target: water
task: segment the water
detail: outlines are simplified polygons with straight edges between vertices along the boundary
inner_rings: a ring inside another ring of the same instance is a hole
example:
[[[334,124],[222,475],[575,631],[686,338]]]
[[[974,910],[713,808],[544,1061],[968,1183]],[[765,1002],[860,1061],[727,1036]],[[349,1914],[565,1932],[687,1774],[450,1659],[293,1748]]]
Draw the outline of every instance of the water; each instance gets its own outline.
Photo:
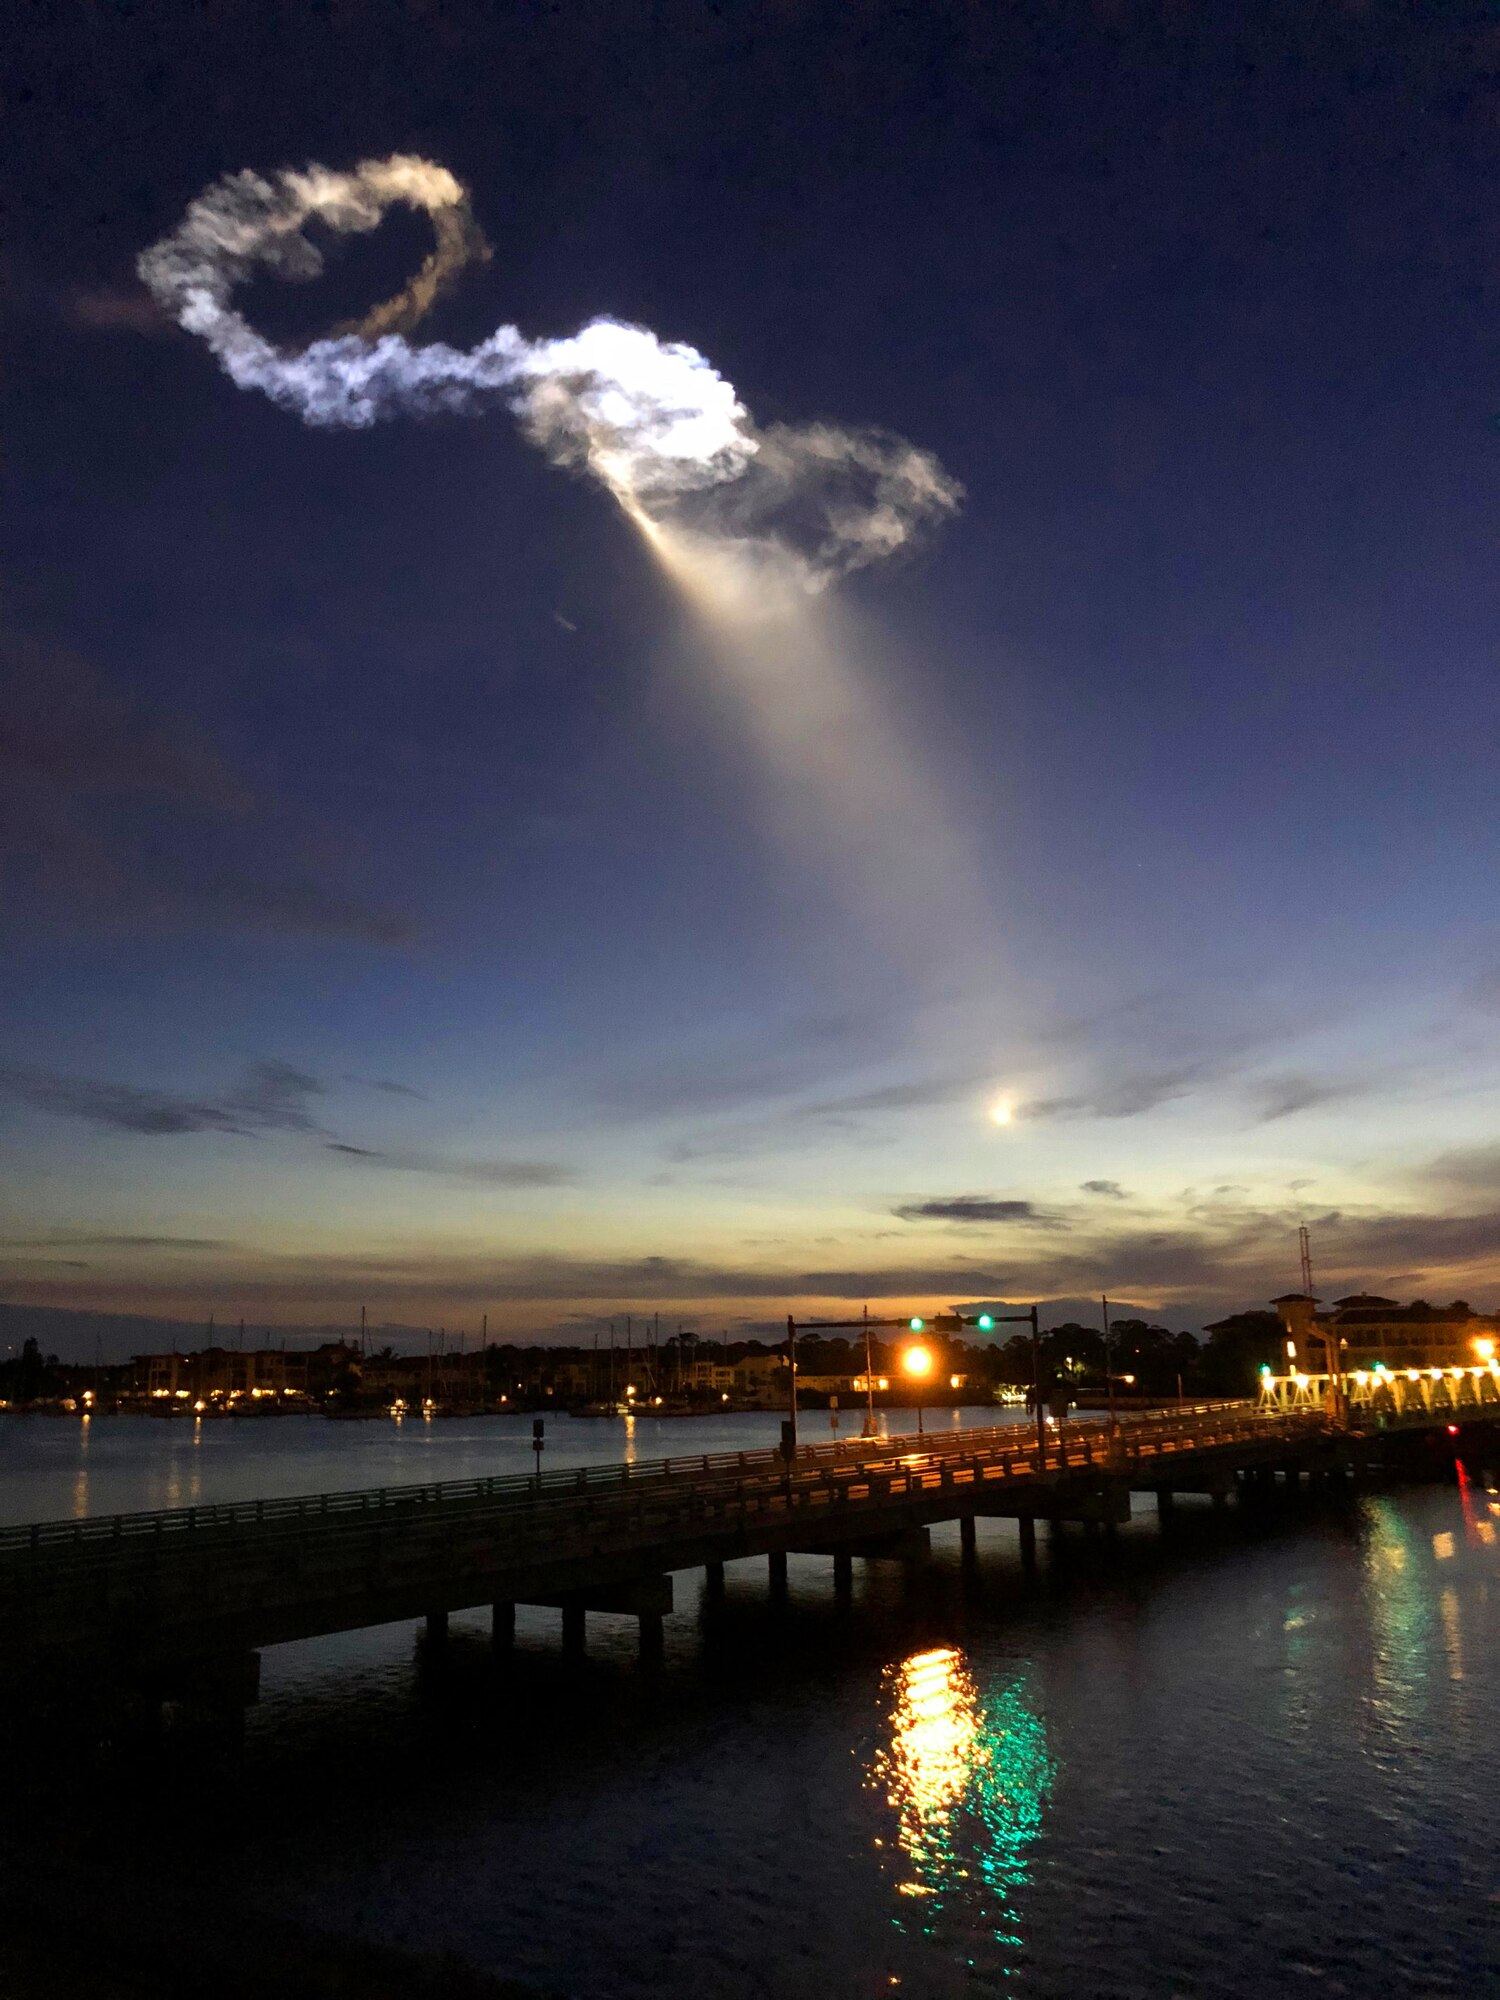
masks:
[[[88,1419],[22,1416],[0,1421],[0,1524],[491,1475],[530,1474],[535,1468],[530,1414],[463,1419],[325,1419],[321,1415],[218,1418],[123,1416]],[[780,1412],[753,1412],[694,1418],[573,1419],[561,1414],[545,1417],[544,1470],[774,1447],[780,1438]],[[1027,1421],[1024,1410],[986,1406],[924,1413],[924,1423],[935,1432]],[[826,1412],[805,1411],[800,1418],[802,1443],[859,1438],[862,1415],[845,1409],[835,1430]],[[911,1412],[876,1413],[879,1424],[912,1429],[917,1419]]]
[[[1169,1538],[1144,1510],[1112,1544],[1071,1530],[1043,1545],[1036,1580],[1021,1572],[1012,1524],[980,1523],[978,1580],[964,1586],[954,1530],[937,1530],[927,1573],[856,1563],[853,1610],[838,1611],[827,1561],[793,1558],[787,1613],[769,1611],[763,1564],[731,1565],[723,1608],[704,1611],[696,1577],[679,1577],[662,1680],[639,1675],[629,1622],[591,1617],[587,1667],[571,1677],[559,1657],[556,1613],[521,1612],[516,1667],[498,1685],[489,1672],[482,1619],[458,1619],[441,1668],[408,1624],[270,1651],[237,1776],[109,1772],[71,1814],[80,1865],[174,1885],[182,1907],[295,1921],[353,1953],[366,1940],[585,2000],[866,2000],[898,1990],[932,2000],[961,1995],[1472,1995],[1500,1989],[1500,1501],[1472,1467],[1466,1484],[1390,1490],[1258,1521],[1181,1503]],[[204,1426],[123,1419],[78,1423],[21,1419],[0,1424],[0,1511],[6,1519],[160,1503],[170,1495],[207,1499],[526,1468],[528,1419],[391,1427],[294,1419]],[[633,1425],[640,1458],[772,1442],[775,1417]],[[548,1423],[549,1464],[621,1455],[623,1425]]]

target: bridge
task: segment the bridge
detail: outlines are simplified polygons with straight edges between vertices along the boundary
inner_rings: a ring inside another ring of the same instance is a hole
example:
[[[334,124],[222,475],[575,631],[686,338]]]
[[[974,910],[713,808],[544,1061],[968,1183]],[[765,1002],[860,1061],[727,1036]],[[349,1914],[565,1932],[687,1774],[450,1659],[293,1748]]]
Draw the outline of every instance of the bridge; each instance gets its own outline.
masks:
[[[107,1712],[177,1700],[230,1709],[255,1699],[261,1647],[400,1620],[425,1620],[430,1640],[441,1640],[451,1612],[491,1606],[496,1649],[511,1645],[517,1604],[560,1608],[565,1652],[581,1652],[589,1613],[636,1618],[645,1659],[659,1655],[674,1572],[703,1568],[710,1597],[722,1591],[726,1562],[764,1559],[773,1598],[785,1594],[789,1554],[828,1557],[837,1593],[849,1592],[854,1559],[920,1562],[933,1523],[958,1521],[965,1563],[977,1559],[976,1519],[1016,1519],[1022,1559],[1033,1563],[1038,1520],[1113,1526],[1129,1517],[1132,1492],[1153,1493],[1164,1517],[1179,1493],[1251,1496],[1273,1484],[1358,1474],[1397,1429],[1446,1428],[1452,1403],[1403,1397],[1405,1405],[1335,1422],[1324,1407],[1263,1393],[1260,1402],[1206,1403],[1067,1423],[1039,1437],[1028,1425],[842,1442],[800,1448],[707,1454],[636,1463],[69,1520],[0,1529],[0,1691],[14,1715],[43,1700],[87,1701]],[[1500,1398],[1469,1404],[1465,1415],[1492,1424]]]

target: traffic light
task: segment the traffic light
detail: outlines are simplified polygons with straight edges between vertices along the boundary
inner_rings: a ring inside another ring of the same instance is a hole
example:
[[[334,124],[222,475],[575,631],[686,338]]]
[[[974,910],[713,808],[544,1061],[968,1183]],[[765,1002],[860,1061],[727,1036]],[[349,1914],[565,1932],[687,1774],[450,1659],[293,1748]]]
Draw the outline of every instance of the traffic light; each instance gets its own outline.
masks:
[[[908,1322],[910,1330],[918,1333],[924,1330],[925,1322],[923,1318],[914,1316]]]
[[[980,1330],[988,1331],[993,1329],[994,1323],[992,1315],[985,1313],[978,1316],[975,1323]]]

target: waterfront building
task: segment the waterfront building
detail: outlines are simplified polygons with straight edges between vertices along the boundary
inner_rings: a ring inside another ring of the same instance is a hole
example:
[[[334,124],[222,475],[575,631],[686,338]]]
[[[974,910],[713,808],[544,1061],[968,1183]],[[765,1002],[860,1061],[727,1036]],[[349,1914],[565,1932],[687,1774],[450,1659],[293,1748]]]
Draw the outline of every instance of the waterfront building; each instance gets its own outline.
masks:
[[[1436,1306],[1420,1299],[1404,1305],[1375,1294],[1357,1293],[1335,1301],[1329,1312],[1318,1311],[1320,1301],[1306,1293],[1291,1293],[1272,1300],[1287,1336],[1290,1363],[1296,1369],[1313,1375],[1327,1370],[1327,1338],[1336,1340],[1344,1370],[1373,1369],[1381,1363],[1389,1370],[1470,1367],[1500,1355],[1500,1315],[1478,1313],[1464,1300]]]
[[[784,1351],[746,1355],[732,1365],[735,1390],[741,1402],[751,1407],[779,1407],[785,1403],[787,1394],[784,1375],[788,1362]]]
[[[342,1342],[328,1342],[310,1350],[262,1349],[246,1351],[215,1346],[187,1353],[176,1352],[132,1357],[124,1397],[156,1404],[171,1402],[212,1405],[269,1400],[276,1402],[316,1400],[358,1378],[360,1366],[359,1350]]]

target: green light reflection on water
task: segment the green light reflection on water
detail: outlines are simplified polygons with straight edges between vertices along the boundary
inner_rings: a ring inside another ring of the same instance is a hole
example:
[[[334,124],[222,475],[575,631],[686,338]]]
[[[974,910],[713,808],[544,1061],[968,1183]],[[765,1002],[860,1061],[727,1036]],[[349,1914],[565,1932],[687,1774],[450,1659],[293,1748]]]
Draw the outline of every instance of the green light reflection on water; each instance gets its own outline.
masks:
[[[886,1671],[890,1732],[871,1764],[868,1783],[882,1792],[896,1816],[896,1843],[881,1850],[888,1858],[901,1857],[901,1878],[896,1885],[903,1900],[892,1921],[906,1935],[949,1938],[953,1945],[984,1931],[1009,1954],[1022,1944],[1021,1894],[1029,1880],[1028,1851],[1040,1831],[1056,1769],[1047,1751],[1044,1725],[1030,1702],[1025,1674],[994,1678],[979,1690],[961,1650],[940,1646],[911,1656]]]
[[[1401,1508],[1389,1500],[1378,1498],[1366,1503],[1369,1527],[1364,1556],[1365,1594],[1375,1643],[1371,1659],[1373,1710],[1385,1727],[1401,1737],[1422,1724],[1427,1711],[1434,1644],[1433,1586],[1425,1547]]]

